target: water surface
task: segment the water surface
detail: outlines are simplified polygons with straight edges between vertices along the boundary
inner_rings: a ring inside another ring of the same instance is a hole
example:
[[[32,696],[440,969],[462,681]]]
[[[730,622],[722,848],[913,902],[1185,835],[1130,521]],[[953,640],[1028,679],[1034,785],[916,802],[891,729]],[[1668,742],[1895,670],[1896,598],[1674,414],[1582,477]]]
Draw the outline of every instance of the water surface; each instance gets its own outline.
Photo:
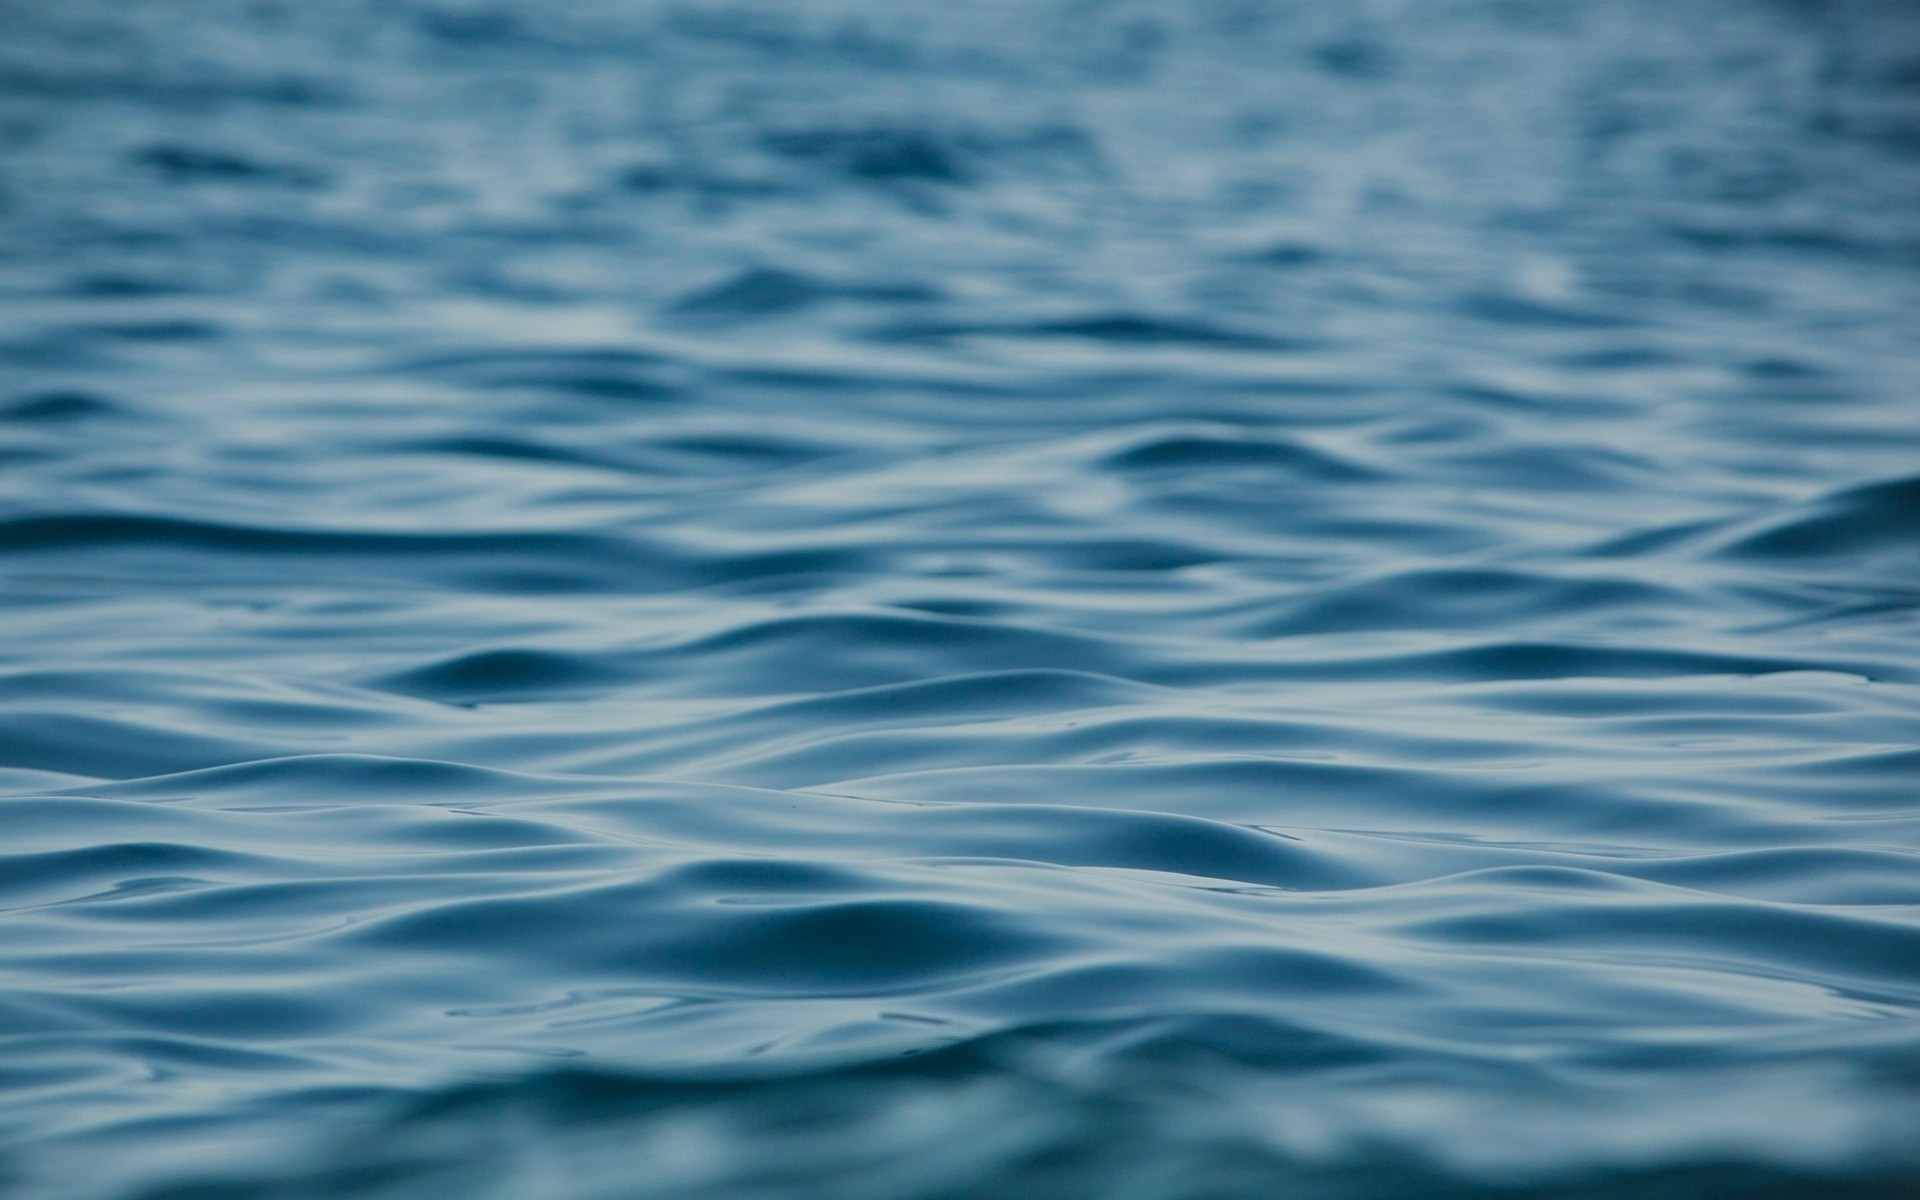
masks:
[[[1912,1197],[1920,1181],[1920,12],[1900,1],[869,2],[0,2],[0,1162],[22,1200],[401,1197],[1314,1200]]]

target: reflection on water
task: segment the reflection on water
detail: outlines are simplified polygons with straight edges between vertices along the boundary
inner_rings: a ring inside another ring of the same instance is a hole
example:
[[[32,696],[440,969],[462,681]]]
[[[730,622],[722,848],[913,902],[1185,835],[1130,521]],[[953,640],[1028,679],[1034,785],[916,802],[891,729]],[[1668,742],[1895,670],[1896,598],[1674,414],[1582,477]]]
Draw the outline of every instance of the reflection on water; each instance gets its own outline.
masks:
[[[1897,1],[1598,0],[831,3],[0,2],[0,1168],[26,1200],[344,1197],[1325,1198],[1910,1197],[1920,1185],[1920,622],[1920,11]]]

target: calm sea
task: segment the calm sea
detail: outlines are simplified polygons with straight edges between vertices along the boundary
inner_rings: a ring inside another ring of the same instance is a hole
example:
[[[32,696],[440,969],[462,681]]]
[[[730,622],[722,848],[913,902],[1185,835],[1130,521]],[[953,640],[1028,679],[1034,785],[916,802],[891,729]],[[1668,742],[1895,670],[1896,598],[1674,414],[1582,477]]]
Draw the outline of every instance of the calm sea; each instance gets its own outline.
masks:
[[[324,0],[0,0],[0,1191],[23,1200],[1896,1200],[1920,1196],[1920,8],[1908,0]]]

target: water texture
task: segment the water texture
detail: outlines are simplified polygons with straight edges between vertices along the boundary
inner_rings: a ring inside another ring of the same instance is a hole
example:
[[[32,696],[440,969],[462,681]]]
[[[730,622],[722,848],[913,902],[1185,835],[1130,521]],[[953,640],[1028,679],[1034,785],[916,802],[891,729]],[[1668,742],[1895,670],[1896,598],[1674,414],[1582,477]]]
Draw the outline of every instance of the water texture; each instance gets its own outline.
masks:
[[[841,1200],[1725,1200],[1920,1196],[1920,9],[1902,0],[863,1],[0,1],[0,1187],[23,1200],[814,1198]]]

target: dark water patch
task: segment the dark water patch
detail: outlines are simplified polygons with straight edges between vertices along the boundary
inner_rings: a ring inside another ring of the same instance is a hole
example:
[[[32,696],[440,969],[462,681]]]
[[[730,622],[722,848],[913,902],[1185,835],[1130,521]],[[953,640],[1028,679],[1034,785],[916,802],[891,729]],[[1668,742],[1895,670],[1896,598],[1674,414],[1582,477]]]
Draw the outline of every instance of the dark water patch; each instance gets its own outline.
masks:
[[[1042,957],[1056,940],[981,905],[917,899],[861,900],[846,896],[855,889],[848,880],[791,894],[785,885],[772,897],[759,892],[736,871],[717,878],[703,866],[634,885],[613,885],[583,896],[573,892],[457,902],[370,923],[345,936],[349,945],[371,951],[461,956],[502,964],[522,957],[542,971],[557,957],[580,979],[640,980],[648,986],[734,995],[840,996],[909,991],[1008,969]],[[583,899],[600,918],[584,925],[573,915]]]
[[[796,720],[805,724],[838,725],[849,721],[918,723],[941,720],[965,720],[1119,705],[1154,695],[1157,690],[1110,676],[1065,670],[1022,669],[980,672],[844,691],[780,703],[755,711],[758,716],[774,721]]]
[[[1808,505],[1732,542],[1722,553],[1737,556],[1789,562],[1869,556],[1886,553],[1894,564],[1905,562],[1920,530],[1920,478],[1901,478],[1840,491]]]
[[[197,886],[203,876],[222,874],[233,870],[236,856],[192,844],[133,842],[93,844],[78,848],[6,855],[0,895],[9,908],[26,903],[48,903],[70,898],[126,897]],[[0,804],[0,821],[11,827],[17,825],[6,805]]]
[[[825,692],[871,687],[984,671],[1036,669],[1091,671],[1113,666],[1113,650],[1092,638],[1011,624],[923,614],[850,612],[797,615],[749,623],[649,654],[661,667],[696,682],[700,694],[754,694],[769,671],[806,684],[796,691]]]
[[[84,332],[93,336],[111,340],[141,343],[165,343],[205,341],[220,337],[224,331],[220,325],[212,322],[187,319],[160,319],[162,320],[117,322],[98,325]]]
[[[675,310],[683,314],[736,317],[765,316],[798,311],[809,307],[832,295],[832,289],[806,276],[767,268],[756,268],[725,282],[687,297],[676,303]]]
[[[432,38],[463,47],[522,42],[532,37],[525,22],[516,14],[506,9],[461,10],[430,7],[417,14],[417,27]]]
[[[0,407],[0,420],[25,424],[65,424],[124,415],[125,409],[107,398],[84,391],[60,390],[29,394],[15,398]]]
[[[575,465],[596,465],[600,461],[593,454],[522,439],[465,437],[450,437],[409,443],[399,448],[429,455],[451,454],[529,462],[539,462]]]
[[[1523,571],[1442,569],[1408,572],[1320,591],[1293,606],[1281,617],[1260,622],[1247,631],[1257,636],[1314,635],[1345,631],[1401,629],[1411,630],[1478,629],[1497,622],[1508,627],[1534,622],[1581,621],[1595,614],[1645,622],[1651,612],[1686,610],[1690,599],[1664,588],[1625,579],[1600,578],[1557,578]],[[1556,676],[1590,673],[1571,669],[1571,662],[1560,661],[1551,669]],[[1525,654],[1516,651],[1506,656],[1515,662]]]
[[[762,136],[761,144],[774,154],[819,166],[858,180],[874,183],[912,182],[954,184],[967,183],[974,174],[955,145],[930,131],[910,128],[874,128],[822,129],[770,132]]]
[[[269,743],[191,733],[162,724],[56,711],[10,715],[0,735],[0,765],[84,776],[123,778],[169,772],[260,757]]]
[[[679,936],[655,952],[671,972],[697,980],[700,985],[772,991],[779,995],[919,988],[997,971],[1043,956],[1053,940],[974,906],[895,900],[745,908],[722,923],[686,922]]]
[[[1786,357],[1770,356],[1755,359],[1745,364],[1743,368],[1746,374],[1758,379],[1770,381],[1799,381],[1826,377],[1828,373],[1819,366],[1807,361]]]
[[[785,180],[757,178],[750,175],[717,175],[688,164],[642,162],[625,167],[614,176],[614,184],[623,191],[644,196],[672,193],[687,193],[711,206],[730,201],[761,200],[799,194],[804,190]]]
[[[590,694],[619,684],[622,672],[585,656],[526,648],[501,648],[472,652],[375,680],[373,686],[450,703],[522,702],[547,697]]]
[[[837,283],[790,271],[762,267],[753,268],[725,281],[682,298],[673,305],[672,311],[679,315],[714,320],[743,320],[796,313],[833,300],[860,301],[883,306],[929,302],[939,299],[939,294],[926,286]]]
[[[274,184],[301,187],[315,187],[322,181],[313,173],[282,164],[271,164],[225,151],[165,143],[146,148],[135,155],[136,161],[172,182],[212,182]]]
[[[1829,255],[1859,258],[1891,255],[1897,260],[1912,260],[1916,254],[1914,246],[1878,245],[1843,231],[1787,225],[1770,226],[1747,223],[1736,225],[1677,227],[1670,232],[1686,244],[1709,251],[1759,251],[1787,255]]]
[[[944,128],[914,123],[887,123],[772,130],[758,137],[759,148],[773,155],[868,186],[894,190],[976,188],[998,177],[1036,177],[1079,182],[1104,177],[1108,168],[1096,139],[1082,126],[1056,121],[1004,128]]]
[[[1248,255],[1248,261],[1273,268],[1292,269],[1314,266],[1327,260],[1331,256],[1322,249],[1311,245],[1289,242],[1280,242]]]
[[[1361,80],[1384,79],[1392,72],[1393,65],[1389,52],[1380,44],[1360,39],[1348,39],[1329,42],[1316,47],[1312,52],[1312,58],[1321,68],[1333,74]]]
[[[693,433],[656,439],[649,444],[651,448],[747,469],[772,469],[817,458],[833,452],[838,448],[826,443],[813,442],[790,436],[740,432],[736,433]]]
[[[120,566],[144,559],[187,558],[209,554],[235,556],[233,570],[254,575],[261,561],[278,556],[303,564],[298,573],[312,576],[315,560],[408,562],[432,566],[437,577],[462,580],[470,587],[496,587],[510,591],[632,586],[639,579],[683,584],[688,578],[670,559],[651,556],[619,538],[571,533],[412,533],[354,529],[333,531],[290,527],[251,526],[133,514],[79,513],[0,520],[0,554],[63,560],[106,553]]]
[[[1405,657],[1395,665],[1424,677],[1429,670],[1454,679],[1504,679],[1661,678],[1704,675],[1748,676],[1805,670],[1847,669],[1817,660],[1777,658],[1663,648],[1573,644],[1547,641],[1500,643]]]
[[[1467,684],[1532,680],[1577,684],[1589,680],[1626,679],[1748,678],[1782,673],[1821,672],[1912,682],[1908,670],[1861,659],[1752,656],[1737,652],[1697,650],[1612,639],[1577,641],[1544,638],[1491,640],[1464,645],[1331,656],[1285,653],[1285,641],[1277,644],[1282,653],[1248,654],[1213,667],[1218,677],[1299,681],[1368,680]],[[1182,685],[1189,683],[1190,669],[1161,669],[1156,680]],[[1335,633],[1371,628],[1333,624]],[[1282,626],[1282,634],[1307,632]]]
[[[1283,472],[1305,479],[1323,482],[1348,482],[1379,477],[1378,473],[1325,452],[1272,437],[1252,436],[1230,428],[1171,429],[1143,436],[1135,444],[1106,456],[1099,466],[1109,470],[1179,473],[1256,468]]]
[[[109,299],[141,299],[153,297],[189,294],[198,289],[183,279],[154,277],[132,273],[113,272],[88,274],[74,280],[68,288],[72,294],[88,298]]]
[[[1304,340],[1235,329],[1229,326],[1126,312],[1117,312],[1004,325],[982,324],[951,325],[915,324],[896,326],[884,331],[889,338],[909,340],[981,337],[1028,339],[1073,339],[1124,347],[1196,347],[1272,352],[1311,349],[1312,343]]]

